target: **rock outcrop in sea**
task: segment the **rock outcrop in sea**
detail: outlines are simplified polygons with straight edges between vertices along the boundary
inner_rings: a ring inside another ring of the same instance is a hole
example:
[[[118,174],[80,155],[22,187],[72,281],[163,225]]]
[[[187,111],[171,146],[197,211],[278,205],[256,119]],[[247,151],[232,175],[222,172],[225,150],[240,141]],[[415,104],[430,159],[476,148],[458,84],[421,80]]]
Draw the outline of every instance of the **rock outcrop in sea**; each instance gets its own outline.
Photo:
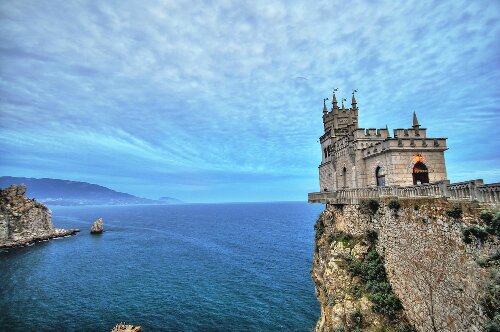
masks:
[[[119,323],[110,331],[113,332],[140,332],[141,330],[141,326],[127,325],[124,323]]]
[[[98,218],[93,224],[91,230],[91,234],[101,234],[103,231],[103,222],[102,218]]]
[[[0,248],[10,248],[25,245],[31,243],[74,234],[80,230],[74,229],[67,230],[55,228],[51,219],[51,211],[43,204],[25,196],[26,190],[26,185],[13,185],[0,191]]]

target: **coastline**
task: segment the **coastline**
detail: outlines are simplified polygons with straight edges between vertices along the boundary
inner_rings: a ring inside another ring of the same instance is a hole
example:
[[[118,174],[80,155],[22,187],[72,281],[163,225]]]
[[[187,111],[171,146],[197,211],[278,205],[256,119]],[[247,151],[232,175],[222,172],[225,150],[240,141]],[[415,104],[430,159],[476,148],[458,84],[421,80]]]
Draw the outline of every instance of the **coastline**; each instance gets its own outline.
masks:
[[[52,239],[70,236],[77,234],[81,230],[77,229],[56,229],[53,233],[41,235],[33,236],[27,238],[15,240],[6,241],[5,243],[0,243],[0,249],[11,249],[21,247],[39,242],[46,241]]]

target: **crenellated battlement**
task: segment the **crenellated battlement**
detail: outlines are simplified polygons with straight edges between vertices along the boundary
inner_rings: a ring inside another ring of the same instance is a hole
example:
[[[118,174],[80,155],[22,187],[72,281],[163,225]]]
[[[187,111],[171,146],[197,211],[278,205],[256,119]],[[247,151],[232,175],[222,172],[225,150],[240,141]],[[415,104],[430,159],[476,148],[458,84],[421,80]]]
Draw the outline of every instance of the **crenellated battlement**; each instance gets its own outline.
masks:
[[[370,140],[374,138],[380,138],[384,139],[390,137],[389,130],[386,128],[377,129],[375,128],[357,128],[353,133],[353,137],[355,140],[359,140],[364,139]]]
[[[398,128],[393,130],[393,137],[396,138],[426,138],[426,133],[427,129],[423,128],[416,128],[402,129]]]
[[[388,138],[382,141],[374,143],[370,143],[367,147],[361,148],[364,158],[373,156],[377,154],[383,153],[389,151],[399,151],[412,150],[418,149],[420,153],[427,151],[443,151],[447,150],[446,142],[446,138],[435,138],[431,139],[421,138]]]

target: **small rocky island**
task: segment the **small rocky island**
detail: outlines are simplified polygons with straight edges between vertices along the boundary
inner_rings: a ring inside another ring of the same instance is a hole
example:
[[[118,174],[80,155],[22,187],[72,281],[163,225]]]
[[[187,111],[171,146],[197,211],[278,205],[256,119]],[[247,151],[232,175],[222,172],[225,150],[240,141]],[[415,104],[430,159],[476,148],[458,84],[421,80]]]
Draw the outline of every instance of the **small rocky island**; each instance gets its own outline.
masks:
[[[98,218],[94,223],[91,228],[91,234],[102,234],[103,230],[103,222],[102,218]]]
[[[80,231],[76,229],[67,230],[55,228],[51,219],[51,211],[43,204],[25,196],[26,190],[26,185],[13,185],[0,191],[0,248],[11,248],[49,239],[71,235]]]

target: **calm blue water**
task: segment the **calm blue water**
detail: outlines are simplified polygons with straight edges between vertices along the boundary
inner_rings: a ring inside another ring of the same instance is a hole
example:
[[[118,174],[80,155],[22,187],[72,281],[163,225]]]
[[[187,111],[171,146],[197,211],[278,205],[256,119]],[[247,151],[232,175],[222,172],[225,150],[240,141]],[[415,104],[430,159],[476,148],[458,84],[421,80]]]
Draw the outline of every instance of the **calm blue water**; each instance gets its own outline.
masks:
[[[323,206],[304,203],[248,203],[244,204],[204,204],[164,206],[74,207],[52,207],[54,225],[61,228],[79,228],[83,231],[75,236],[37,244],[0,253],[0,331],[25,331],[37,327],[39,331],[108,331],[118,322],[123,321],[142,326],[145,331],[311,331],[319,315],[319,309],[310,275],[313,252],[313,225]],[[89,235],[91,223],[98,217],[103,217],[106,232],[99,236]]]

